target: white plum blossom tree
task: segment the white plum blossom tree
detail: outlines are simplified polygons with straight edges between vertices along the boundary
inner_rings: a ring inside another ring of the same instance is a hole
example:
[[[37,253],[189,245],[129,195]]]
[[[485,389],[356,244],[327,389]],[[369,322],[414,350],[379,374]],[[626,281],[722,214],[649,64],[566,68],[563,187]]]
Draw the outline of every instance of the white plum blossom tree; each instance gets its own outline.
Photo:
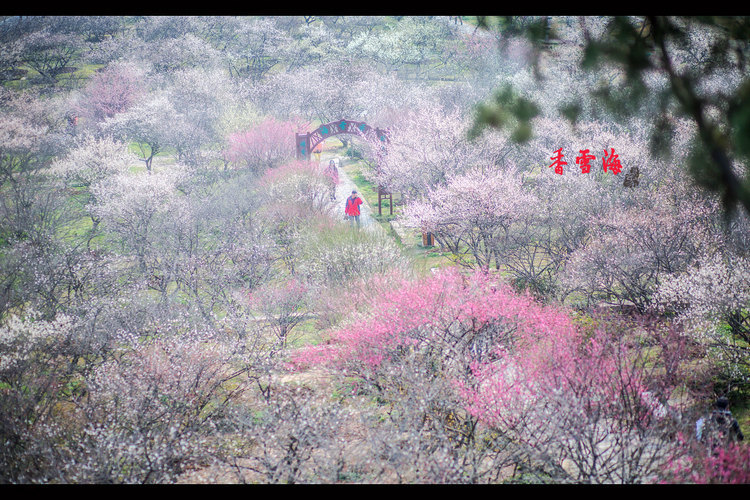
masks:
[[[129,151],[126,144],[107,136],[99,137],[91,135],[85,135],[75,141],[75,146],[68,151],[66,155],[55,160],[49,169],[53,175],[58,176],[73,186],[87,188],[111,176],[125,173],[127,169],[137,163],[137,157]]]
[[[448,249],[464,264],[487,271],[494,262],[498,268],[504,263],[506,250],[517,222],[530,215],[537,209],[535,197],[522,186],[520,178],[508,172],[493,168],[472,170],[462,175],[450,175],[445,185],[439,185],[427,192],[422,200],[411,202],[405,210],[405,217],[411,224],[433,234],[440,245]]]
[[[101,220],[105,228],[113,232],[122,243],[137,256],[138,262],[142,269],[146,269],[146,258],[152,245],[160,235],[153,233],[155,219],[161,214],[167,214],[172,204],[180,194],[177,190],[181,182],[184,182],[187,176],[186,169],[173,166],[168,169],[150,175],[125,173],[106,178],[91,186],[91,190],[98,203],[91,208],[94,216]]]
[[[132,141],[137,147],[148,172],[152,172],[152,165],[154,157],[169,147],[176,145],[177,133],[184,124],[184,114],[177,110],[166,92],[153,93],[124,112],[115,115],[105,120],[102,125],[102,130],[125,141]]]
[[[744,346],[750,339],[750,315],[747,310],[750,303],[750,261],[747,257],[714,251],[712,254],[704,255],[688,269],[681,273],[670,276],[661,283],[655,295],[655,305],[663,310],[671,310],[678,314],[677,320],[688,328],[692,335],[713,350],[720,353],[723,361],[734,367],[750,365],[750,359]]]

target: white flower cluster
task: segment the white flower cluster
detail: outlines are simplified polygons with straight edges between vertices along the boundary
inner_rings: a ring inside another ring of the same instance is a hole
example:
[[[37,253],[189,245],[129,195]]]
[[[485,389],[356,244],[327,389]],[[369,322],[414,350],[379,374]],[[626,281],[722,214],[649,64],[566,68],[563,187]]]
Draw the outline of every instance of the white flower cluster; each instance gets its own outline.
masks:
[[[55,161],[50,168],[50,173],[74,184],[89,186],[112,175],[125,173],[128,167],[136,162],[137,158],[133,154],[129,153],[125,144],[109,137],[99,138],[87,135],[78,141],[75,147],[69,151],[66,156]]]
[[[655,298],[661,308],[673,307],[680,311],[684,319],[693,321],[708,320],[713,322],[725,319],[727,314],[746,308],[750,302],[750,260],[736,255],[730,260],[717,253],[705,257],[691,269],[681,274],[669,277],[660,286]]]
[[[400,250],[388,237],[363,231],[350,231],[346,227],[344,231],[335,230],[330,233],[316,235],[305,241],[306,248],[305,257],[300,264],[299,271],[307,282],[332,286],[345,283],[353,278],[362,278],[377,273],[383,273],[393,269],[406,269],[409,261],[402,255]]]
[[[61,339],[65,338],[75,323],[72,317],[64,315],[59,315],[50,321],[41,319],[38,314],[32,311],[25,316],[10,315],[0,327],[0,374],[20,367],[29,360],[37,350],[42,349],[46,346],[53,346]]]

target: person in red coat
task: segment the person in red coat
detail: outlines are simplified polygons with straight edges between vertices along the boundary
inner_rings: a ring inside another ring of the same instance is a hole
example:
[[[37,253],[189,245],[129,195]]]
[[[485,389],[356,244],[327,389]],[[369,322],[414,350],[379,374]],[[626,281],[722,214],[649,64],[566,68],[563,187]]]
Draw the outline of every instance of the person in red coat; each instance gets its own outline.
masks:
[[[355,221],[358,229],[360,226],[360,213],[359,206],[364,202],[358,196],[356,190],[353,190],[351,195],[347,199],[345,207],[345,215],[349,217],[350,225],[354,226]]]

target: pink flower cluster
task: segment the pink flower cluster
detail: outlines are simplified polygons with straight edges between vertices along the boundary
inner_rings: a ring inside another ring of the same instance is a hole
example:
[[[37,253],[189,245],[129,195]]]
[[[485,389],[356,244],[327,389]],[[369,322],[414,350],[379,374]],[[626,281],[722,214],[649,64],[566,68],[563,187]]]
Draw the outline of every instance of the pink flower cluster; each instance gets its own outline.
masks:
[[[670,462],[667,466],[668,482],[703,484],[750,484],[750,446],[743,443],[733,443],[724,448],[717,448],[713,454],[707,454],[705,449],[701,449],[693,456],[684,456]]]
[[[261,170],[273,167],[286,160],[293,158],[294,154],[294,146],[289,137],[293,137],[299,126],[297,123],[277,120],[273,118],[267,118],[261,123],[247,130],[231,134],[228,138],[225,154],[226,159],[236,164],[255,170]]]
[[[585,423],[613,435],[624,432],[617,426],[637,424],[640,428],[647,427],[663,410],[647,389],[643,372],[633,365],[628,346],[611,332],[597,329],[583,332],[563,309],[537,302],[529,295],[518,294],[508,286],[494,282],[491,274],[477,272],[466,276],[453,268],[416,281],[407,280],[373,298],[366,313],[332,332],[328,341],[296,351],[292,359],[294,367],[328,366],[365,374],[377,372],[385,361],[394,361],[405,350],[431,350],[445,359],[459,359],[470,375],[454,377],[454,387],[470,413],[492,427],[518,430],[520,423],[535,420],[560,428],[571,422]],[[478,357],[466,343],[492,331],[489,355]],[[524,424],[525,430],[518,435],[525,438],[542,437],[538,430]]]
[[[301,350],[294,357],[296,363],[304,365],[360,363],[370,367],[376,367],[399,347],[424,344],[447,343],[449,339],[466,336],[467,332],[476,332],[492,324],[502,324],[505,331],[514,331],[519,337],[553,340],[574,334],[574,327],[569,317],[554,307],[544,306],[534,301],[530,296],[517,294],[504,284],[493,282],[492,275],[479,272],[469,275],[461,274],[457,269],[445,269],[419,281],[403,280],[401,284],[373,298],[367,313],[364,317],[330,333],[330,338],[326,343]]]

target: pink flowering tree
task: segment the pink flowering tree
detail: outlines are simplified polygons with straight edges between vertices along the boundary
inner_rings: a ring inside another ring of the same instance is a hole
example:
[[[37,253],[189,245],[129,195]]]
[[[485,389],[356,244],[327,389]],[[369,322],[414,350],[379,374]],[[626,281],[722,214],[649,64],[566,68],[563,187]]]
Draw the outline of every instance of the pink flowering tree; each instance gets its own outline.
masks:
[[[90,125],[95,125],[119,113],[126,111],[144,95],[144,88],[145,70],[132,63],[111,63],[92,77],[82,91],[80,96],[75,104],[74,111],[86,122]]]
[[[501,336],[508,331],[490,327],[490,319],[501,315],[511,318],[522,301],[504,288],[505,293],[488,293],[491,286],[488,278],[478,274],[466,279],[455,270],[445,270],[421,281],[412,282],[405,279],[392,289],[370,297],[357,320],[347,327],[330,333],[330,342],[301,350],[295,358],[299,363],[331,363],[336,366],[345,366],[364,374],[374,374],[380,364],[404,348],[424,348],[442,352],[446,361],[473,350],[481,355],[488,355],[487,349],[493,342],[486,341],[485,336]],[[515,308],[498,307],[505,300],[511,302],[518,300]]]
[[[679,456],[669,462],[665,467],[663,482],[669,484],[750,484],[750,447],[743,443],[733,443],[725,447],[717,449],[715,454],[706,455],[705,448],[696,446],[693,454]],[[687,442],[686,447],[691,446]]]
[[[601,325],[583,335],[569,323],[539,336],[521,331],[521,341],[509,347],[500,347],[493,362],[473,364],[476,385],[463,390],[472,414],[513,441],[522,443],[525,459],[537,466],[537,473],[555,478],[557,482],[593,483],[626,483],[651,482],[659,477],[660,468],[672,458],[684,454],[685,450],[670,437],[679,427],[667,403],[680,383],[680,364],[685,360],[685,338],[673,331],[655,331],[646,337],[623,335],[622,325]],[[657,358],[638,344],[647,338],[665,348]]]
[[[355,375],[403,411],[419,412],[444,425],[442,432],[454,440],[492,438],[506,460],[525,466],[530,473],[564,482],[630,482],[646,480],[671,450],[665,430],[672,426],[665,403],[674,385],[674,380],[650,378],[654,358],[648,359],[637,349],[641,341],[627,342],[620,327],[581,330],[567,313],[553,306],[544,306],[481,273],[464,276],[452,269],[415,282],[407,281],[376,296],[350,321],[330,332],[326,342],[299,351],[292,357],[297,366],[322,365],[340,368],[351,377]],[[442,406],[427,396],[426,381],[432,384],[443,384]],[[663,345],[671,345],[669,360],[680,354],[674,335]],[[674,374],[673,363],[658,363]],[[422,389],[408,386],[419,378]]]
[[[236,166],[246,168],[255,172],[262,172],[266,169],[278,166],[282,163],[293,159],[295,155],[294,139],[295,133],[301,130],[300,125],[292,121],[282,121],[269,117],[247,130],[230,134],[227,140],[225,157]]]
[[[356,289],[348,289],[349,313],[326,334],[321,345],[299,349],[291,358],[295,366],[339,368],[341,375],[349,377],[351,394],[366,394],[380,402],[381,409],[371,416],[379,421],[365,437],[361,446],[383,460],[369,460],[368,469],[395,476],[394,480],[406,482],[474,481],[491,481],[505,467],[512,463],[505,440],[478,430],[476,419],[466,412],[454,381],[466,378],[471,357],[483,359],[490,355],[491,345],[508,338],[517,326],[515,314],[523,301],[515,302],[515,296],[504,287],[495,294],[490,292],[493,285],[486,275],[478,274],[466,278],[455,270],[447,270],[422,280],[412,281],[399,272],[372,276]],[[492,322],[492,318],[499,316],[509,321]],[[478,442],[493,443],[488,446],[473,446]],[[508,309],[496,307],[502,303],[508,305]]]

